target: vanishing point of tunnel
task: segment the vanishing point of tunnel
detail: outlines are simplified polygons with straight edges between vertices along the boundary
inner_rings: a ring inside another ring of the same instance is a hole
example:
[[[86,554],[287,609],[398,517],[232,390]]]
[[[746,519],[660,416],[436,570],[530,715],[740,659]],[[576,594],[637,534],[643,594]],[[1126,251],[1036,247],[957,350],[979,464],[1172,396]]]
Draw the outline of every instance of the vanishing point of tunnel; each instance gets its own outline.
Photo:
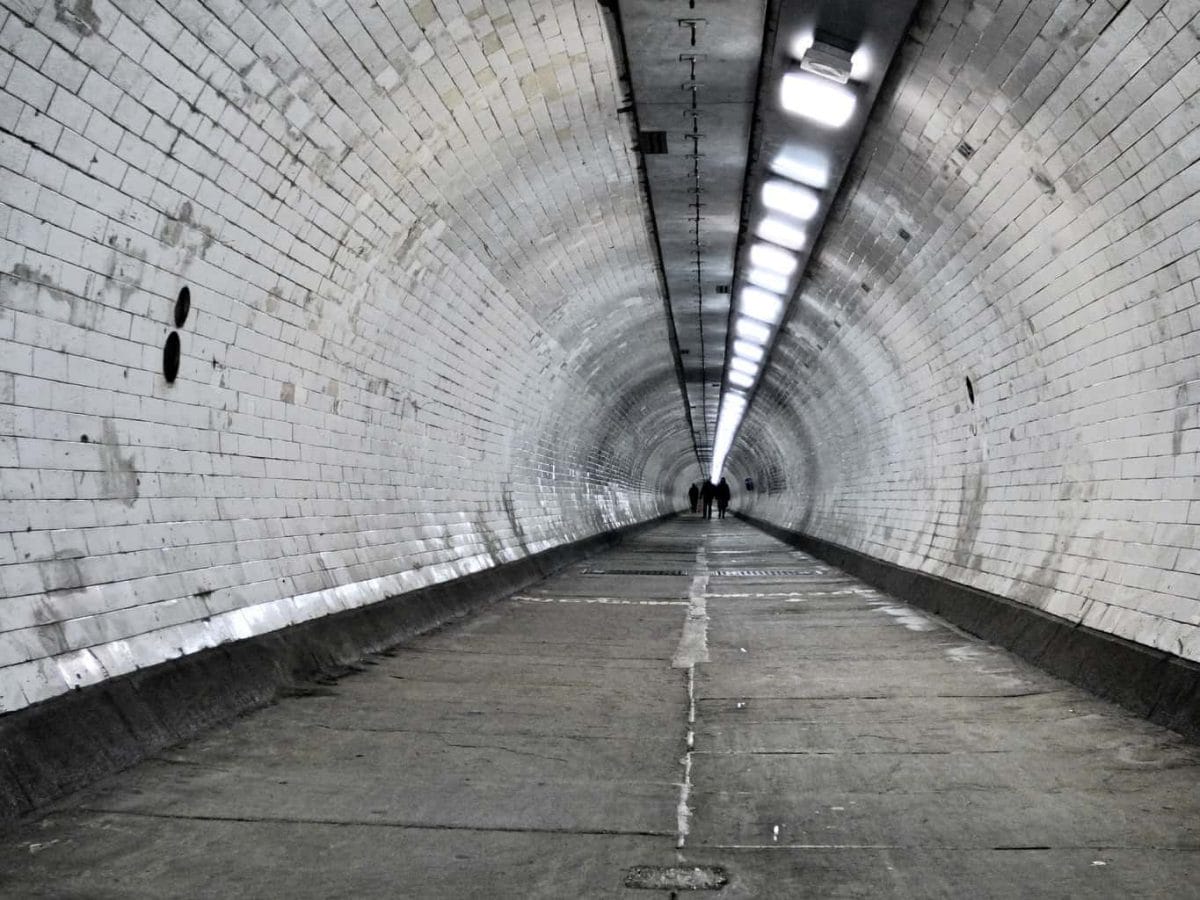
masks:
[[[0,898],[989,898],[1200,898],[1200,0],[0,0]]]

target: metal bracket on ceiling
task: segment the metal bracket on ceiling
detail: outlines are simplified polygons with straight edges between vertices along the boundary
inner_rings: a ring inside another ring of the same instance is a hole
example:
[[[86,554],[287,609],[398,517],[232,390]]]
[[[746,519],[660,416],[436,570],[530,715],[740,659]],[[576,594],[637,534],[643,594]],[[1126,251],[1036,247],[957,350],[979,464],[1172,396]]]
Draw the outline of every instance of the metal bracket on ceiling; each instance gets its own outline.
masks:
[[[678,20],[679,27],[683,28],[685,27],[690,29],[690,42],[692,46],[696,46],[697,31],[698,26],[706,24],[706,20],[702,18],[686,18]]]
[[[701,53],[679,53],[679,60],[690,62],[705,61],[707,58],[707,54]]]
[[[704,87],[704,83],[694,80],[690,80],[681,84],[681,89],[686,91],[687,90],[696,91]]]

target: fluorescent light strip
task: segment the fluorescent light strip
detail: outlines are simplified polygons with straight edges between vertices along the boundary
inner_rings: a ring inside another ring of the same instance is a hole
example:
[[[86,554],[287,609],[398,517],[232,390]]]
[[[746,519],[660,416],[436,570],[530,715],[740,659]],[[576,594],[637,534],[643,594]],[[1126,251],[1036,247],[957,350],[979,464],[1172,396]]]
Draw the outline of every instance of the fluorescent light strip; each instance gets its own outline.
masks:
[[[780,96],[781,104],[786,111],[830,127],[840,127],[845,125],[853,114],[857,98],[853,89],[806,72],[790,72],[782,78]]]
[[[734,357],[730,362],[730,366],[732,370],[742,372],[753,377],[758,375],[760,367],[758,364],[740,357]]]
[[[749,360],[753,362],[761,362],[765,355],[765,349],[761,346],[756,345],[744,340],[735,340],[733,344],[733,351],[735,355]]]
[[[746,279],[751,283],[766,290],[779,294],[785,294],[789,293],[790,282],[789,277],[757,267],[751,267]]]
[[[735,323],[735,333],[736,337],[758,344],[765,344],[770,337],[771,331],[769,327],[763,323],[753,319],[740,316]]]
[[[729,371],[727,374],[727,379],[730,383],[740,387],[750,388],[755,382],[755,378],[745,373],[737,371]]]
[[[798,261],[794,255],[780,248],[761,242],[757,242],[750,247],[749,258],[751,264],[786,277],[794,273],[798,265]]]
[[[739,297],[739,312],[749,317],[773,324],[777,323],[782,317],[784,306],[783,301],[776,295],[752,286],[742,288]]]
[[[827,157],[809,148],[792,146],[780,151],[771,162],[770,169],[775,173],[793,181],[802,183],[818,189],[827,188],[829,180],[829,167]]]
[[[806,242],[806,235],[804,231],[777,217],[769,217],[761,221],[755,233],[765,240],[792,250],[800,250]]]
[[[815,215],[820,205],[820,199],[817,193],[808,187],[781,179],[777,178],[765,181],[761,192],[762,202],[767,208],[802,221],[807,221]]]

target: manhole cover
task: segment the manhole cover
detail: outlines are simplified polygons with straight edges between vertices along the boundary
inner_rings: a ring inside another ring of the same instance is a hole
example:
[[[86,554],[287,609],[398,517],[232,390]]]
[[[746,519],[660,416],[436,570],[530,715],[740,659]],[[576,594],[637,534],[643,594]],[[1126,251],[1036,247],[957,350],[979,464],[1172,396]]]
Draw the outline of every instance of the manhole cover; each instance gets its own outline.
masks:
[[[660,866],[638,865],[627,870],[624,882],[625,887],[633,889],[686,891],[721,890],[728,882],[727,870],[719,866]]]
[[[691,574],[687,571],[683,570],[662,570],[640,569],[592,569],[584,569],[582,574],[593,575],[632,575],[655,576],[685,576]]]

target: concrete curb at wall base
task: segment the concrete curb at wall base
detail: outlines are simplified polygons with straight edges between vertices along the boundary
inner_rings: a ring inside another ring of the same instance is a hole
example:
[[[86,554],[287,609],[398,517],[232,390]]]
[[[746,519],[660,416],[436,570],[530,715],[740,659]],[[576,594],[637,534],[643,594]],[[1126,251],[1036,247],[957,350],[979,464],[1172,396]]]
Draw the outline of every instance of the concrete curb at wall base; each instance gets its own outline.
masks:
[[[322,673],[345,673],[349,664],[515,592],[580,559],[620,542],[623,538],[676,514],[668,515],[566,544],[493,568],[362,607],[205,650],[85,688],[0,717],[0,824],[13,820],[238,715],[269,704],[287,690]]]
[[[860,552],[739,513],[738,517],[770,535],[831,564],[902,601],[934,613],[975,636],[1004,647],[1045,670],[1200,743],[1200,664],[1066,620],[1004,597],[884,561]]]

